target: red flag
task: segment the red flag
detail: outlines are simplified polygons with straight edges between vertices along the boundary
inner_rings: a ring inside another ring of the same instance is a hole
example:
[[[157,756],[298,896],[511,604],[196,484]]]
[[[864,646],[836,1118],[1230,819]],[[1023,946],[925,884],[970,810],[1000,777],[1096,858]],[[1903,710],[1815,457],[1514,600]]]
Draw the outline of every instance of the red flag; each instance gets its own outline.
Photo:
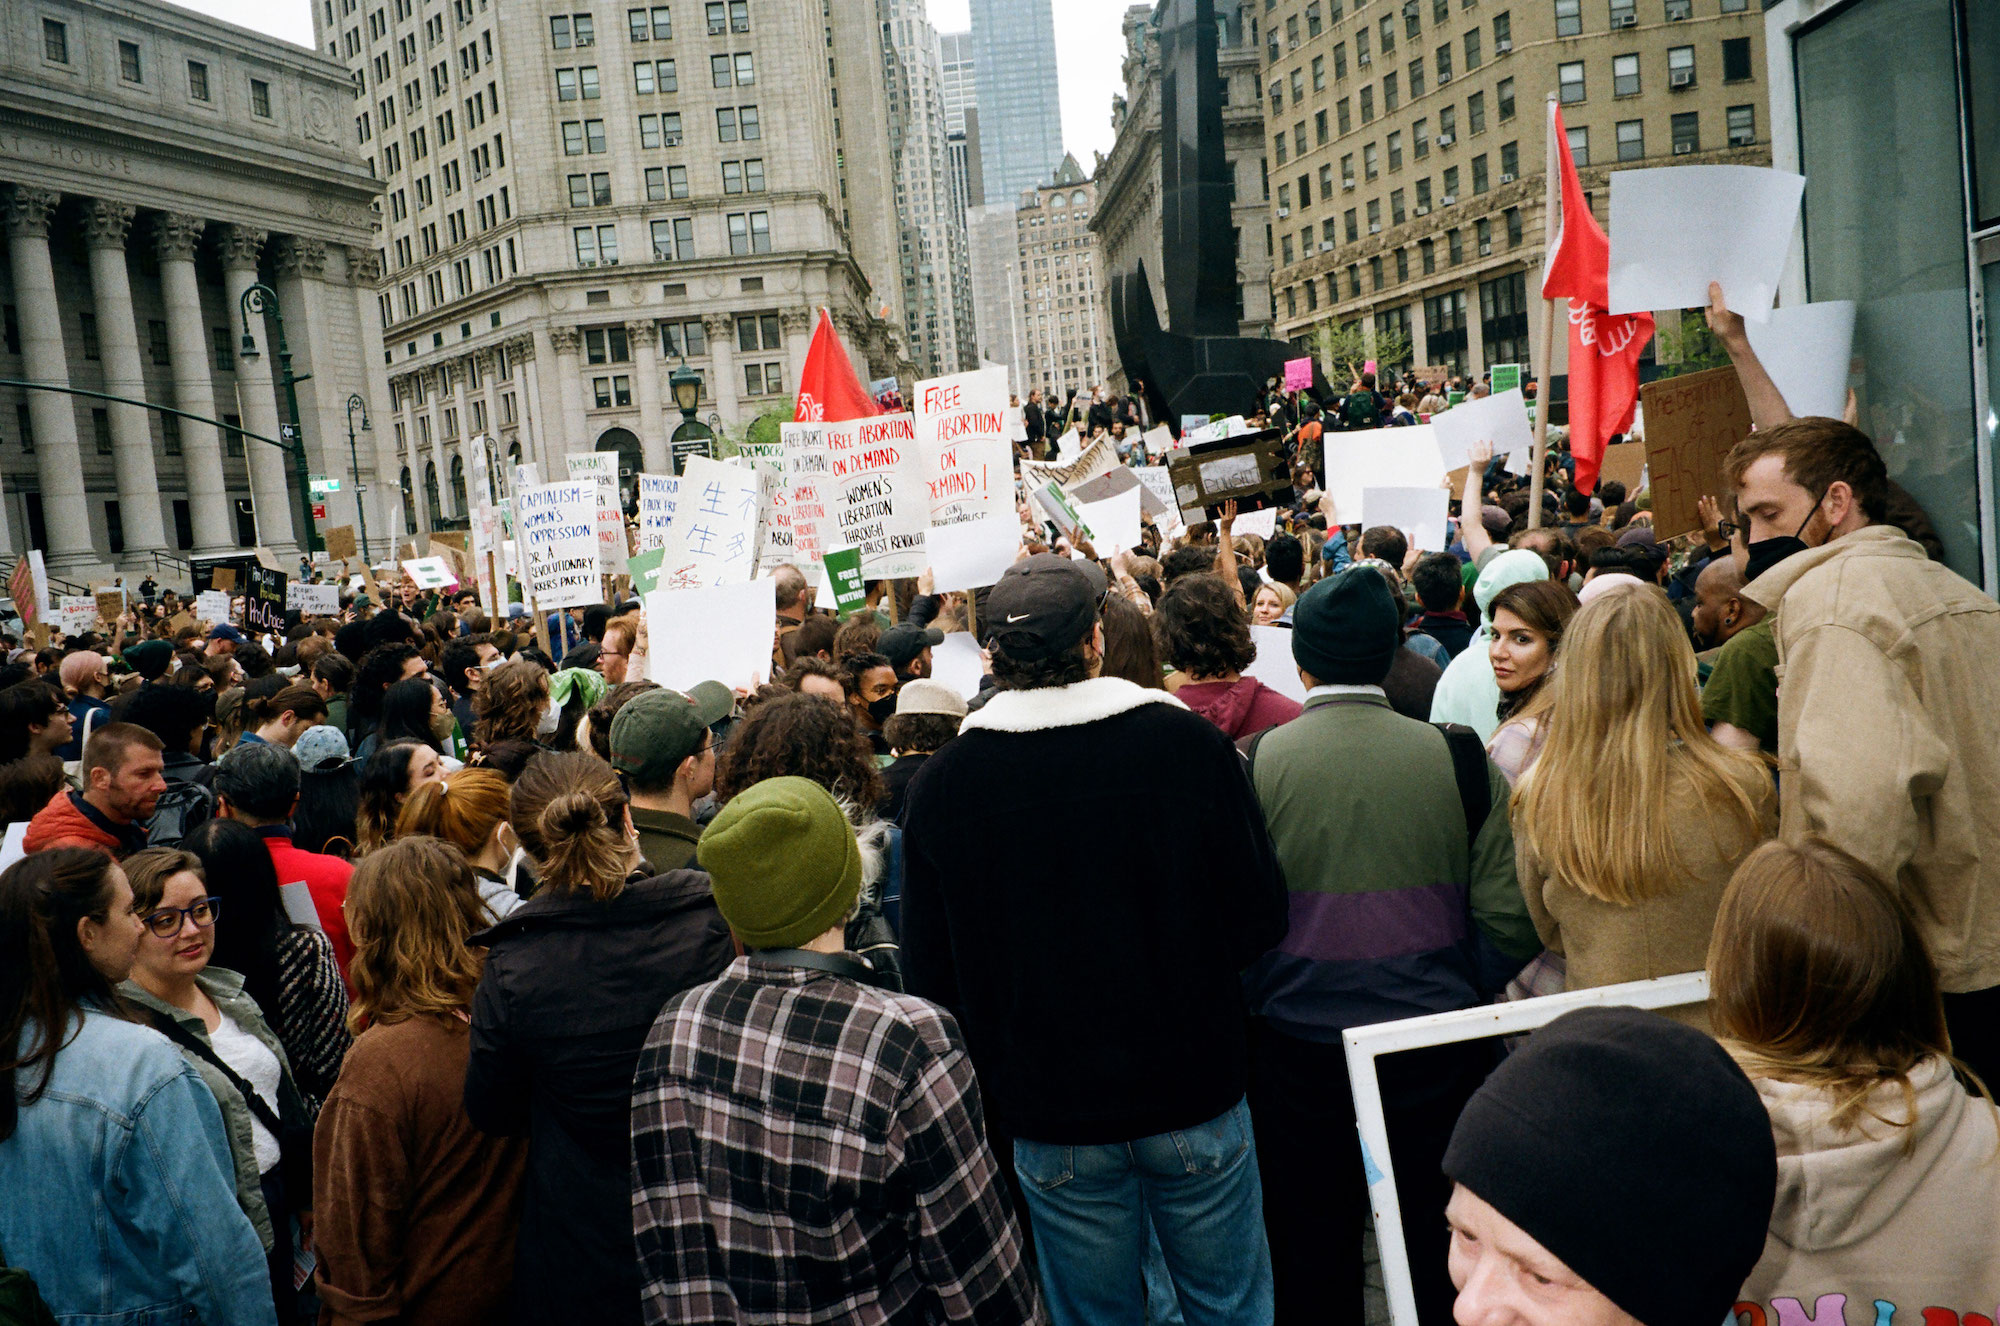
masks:
[[[862,386],[836,333],[827,310],[823,309],[800,376],[794,422],[840,421],[877,415],[882,412]]]
[[[25,626],[32,626],[37,620],[37,597],[35,593],[35,581],[30,557],[23,553],[8,580],[8,592],[18,615]]]
[[[1585,493],[1593,492],[1609,436],[1630,430],[1638,398],[1638,361],[1655,328],[1651,313],[1613,315],[1608,312],[1608,238],[1595,220],[1579,180],[1559,108],[1551,104],[1549,130],[1550,168],[1559,172],[1561,193],[1559,218],[1553,218],[1555,237],[1548,249],[1543,286],[1543,298],[1569,300],[1568,385],[1570,449],[1576,462],[1575,485]]]

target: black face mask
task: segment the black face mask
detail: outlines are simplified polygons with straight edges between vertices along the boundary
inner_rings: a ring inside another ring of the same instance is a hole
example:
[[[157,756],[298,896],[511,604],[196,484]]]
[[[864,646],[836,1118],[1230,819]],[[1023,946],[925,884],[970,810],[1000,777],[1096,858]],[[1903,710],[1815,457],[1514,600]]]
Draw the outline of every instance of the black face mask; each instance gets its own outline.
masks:
[[[1781,536],[1747,543],[1748,560],[1745,572],[1747,581],[1753,581],[1783,561],[1814,546],[1806,543],[1801,536],[1824,500],[1823,491],[1793,536]]]
[[[897,697],[896,693],[892,692],[867,705],[871,716],[878,725],[884,724],[889,717],[894,716],[896,711]]]

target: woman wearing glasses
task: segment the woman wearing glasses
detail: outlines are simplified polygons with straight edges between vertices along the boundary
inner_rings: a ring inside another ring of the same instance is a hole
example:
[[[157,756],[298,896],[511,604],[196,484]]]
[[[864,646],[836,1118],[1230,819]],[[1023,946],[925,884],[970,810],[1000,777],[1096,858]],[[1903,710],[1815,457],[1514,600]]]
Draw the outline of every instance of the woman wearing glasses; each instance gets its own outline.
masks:
[[[281,1322],[296,1317],[290,1216],[298,1212],[309,1226],[311,1118],[293,1080],[284,1048],[239,973],[211,964],[223,900],[212,895],[200,857],[179,849],[153,848],[136,853],[123,863],[132,888],[133,910],[144,926],[129,979],[118,988],[148,1023],[170,1038],[212,1091],[220,1108],[235,1167],[238,1201],[256,1229],[267,1253],[276,1309]]]

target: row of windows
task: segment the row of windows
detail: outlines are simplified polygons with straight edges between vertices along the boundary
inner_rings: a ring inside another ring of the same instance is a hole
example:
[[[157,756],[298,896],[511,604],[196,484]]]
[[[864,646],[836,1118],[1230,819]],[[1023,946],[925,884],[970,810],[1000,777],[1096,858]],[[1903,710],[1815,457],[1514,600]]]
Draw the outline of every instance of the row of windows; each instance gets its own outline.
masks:
[[[1727,107],[1725,114],[1726,142],[1729,147],[1749,146],[1757,143],[1756,110],[1754,103]],[[1683,112],[1670,116],[1671,149],[1676,156],[1703,150],[1699,112]],[[1617,161],[1637,161],[1646,155],[1644,120],[1618,121],[1614,126]],[[1572,152],[1579,168],[1590,163],[1590,142],[1588,126],[1568,127],[1567,134]]]
[[[1418,241],[1413,259],[1411,247],[1401,247],[1388,254],[1372,255],[1367,261],[1368,289],[1374,292],[1411,280],[1414,275],[1427,276],[1467,261],[1465,228],[1452,228],[1445,233],[1442,245],[1432,237]],[[1287,317],[1317,311],[1321,299],[1319,283],[1316,278],[1286,288],[1285,295]],[[1478,256],[1490,256],[1495,248],[1493,218],[1479,218],[1470,229]],[[1501,218],[1506,247],[1510,250],[1521,246],[1524,228],[1519,208],[1507,209]],[[1347,298],[1363,297],[1363,263],[1355,262],[1346,265]],[[1331,306],[1342,299],[1340,272],[1329,272],[1325,279],[1325,300]]]
[[[569,205],[574,208],[611,206],[614,200],[610,172],[574,173],[567,177]],[[722,187],[724,194],[762,193],[768,189],[763,159],[719,162]],[[650,167],[645,172],[646,197],[649,202],[688,198],[690,194],[689,174],[686,166]]]
[[[1287,77],[1273,77],[1268,88],[1273,114],[1282,111],[1288,85],[1293,106],[1302,104],[1307,94],[1307,68],[1293,68]],[[1480,68],[1484,57],[1483,29],[1476,27],[1464,32],[1458,48],[1463,51],[1463,69],[1468,72]],[[1493,51],[1497,56],[1511,52],[1511,11],[1498,14],[1492,19]],[[1454,78],[1454,44],[1447,42],[1434,49],[1436,83],[1441,87]],[[1408,94],[1413,100],[1425,92],[1427,61],[1421,54],[1407,64]],[[1374,61],[1365,25],[1354,33],[1355,65],[1368,69]],[[1331,50],[1333,78],[1340,81],[1348,76],[1348,43],[1340,41]],[[1310,62],[1310,85],[1313,92],[1325,90],[1328,55],[1316,55]],[[1393,19],[1386,15],[1381,21],[1381,53],[1385,58],[1395,51]],[[1398,71],[1385,74],[1385,97],[1394,98]],[[1373,96],[1364,88],[1364,100]]]
[[[1584,0],[1552,0],[1557,37],[1575,37],[1584,32]],[[1607,0],[1608,28],[1615,29],[1637,26],[1641,18],[1638,0]],[[1694,0],[1661,0],[1660,20],[1670,22],[1690,20],[1694,15]],[[1749,0],[1718,0],[1717,13],[1725,15],[1749,12]]]
[[[719,143],[761,140],[761,116],[757,105],[718,108],[715,112],[716,138]],[[645,113],[637,117],[639,145],[644,149],[681,147],[683,139],[683,120],[680,112]],[[609,149],[604,120],[600,119],[561,122],[564,156],[605,154]]]
[[[67,66],[72,63],[67,22],[45,17],[42,22],[44,59],[52,63]],[[137,42],[118,40],[117,47],[120,80],[136,86],[143,86],[146,82],[141,47]],[[191,100],[206,103],[212,102],[210,71],[206,62],[191,59],[186,61],[188,95]],[[250,78],[248,84],[252,114],[268,120],[273,115],[269,80]]]
[[[596,38],[593,14],[583,12],[550,16],[551,45],[558,50],[595,46]],[[704,7],[708,35],[748,34],[751,30],[748,0],[708,0]],[[673,36],[671,5],[627,9],[628,35],[633,42],[671,40]]]
[[[1330,133],[1326,110],[1315,113],[1313,124],[1313,146],[1325,146],[1335,136],[1346,136],[1353,128],[1349,98],[1341,98],[1334,108],[1338,134]],[[1273,140],[1276,164],[1283,166],[1291,156],[1304,157],[1308,152],[1306,122],[1300,120],[1292,127],[1289,152],[1286,133],[1280,132]],[[1457,103],[1440,104],[1436,112],[1436,144],[1442,151],[1456,143],[1460,128]],[[1487,129],[1487,93],[1483,90],[1469,94],[1464,104],[1467,134],[1477,136]],[[1512,121],[1517,109],[1514,78],[1501,79],[1493,88],[1499,122]],[[1417,118],[1411,125],[1411,138],[1416,157],[1428,156],[1432,141],[1430,116]],[[1362,125],[1370,124],[1374,117],[1373,87],[1361,89]],[[1352,153],[1343,156],[1342,179],[1353,180]],[[1392,156],[1398,155],[1393,145],[1400,139],[1401,130],[1390,133]],[[1391,96],[1385,109],[1396,110],[1397,102]]]
[[[698,257],[693,219],[673,218],[649,222],[652,261],[691,261]],[[733,256],[770,253],[772,245],[768,211],[726,214],[727,252]],[[621,256],[616,222],[572,227],[575,257],[580,266],[617,265]]]
[[[1754,78],[1750,38],[1725,39],[1722,43],[1723,78],[1725,83],[1747,82]],[[1643,89],[1641,58],[1636,52],[1612,56],[1612,90],[1615,98],[1639,96]],[[1688,45],[1670,48],[1667,52],[1666,73],[1670,90],[1685,90],[1697,86],[1696,47]],[[1587,99],[1586,61],[1572,61],[1558,64],[1558,93],[1562,104],[1575,104]]]

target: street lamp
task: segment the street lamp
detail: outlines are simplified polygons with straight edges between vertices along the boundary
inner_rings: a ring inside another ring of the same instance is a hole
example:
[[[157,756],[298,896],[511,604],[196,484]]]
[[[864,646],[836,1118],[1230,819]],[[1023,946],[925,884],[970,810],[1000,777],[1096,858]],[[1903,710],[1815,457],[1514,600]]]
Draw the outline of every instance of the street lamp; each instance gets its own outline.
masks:
[[[359,408],[362,414],[360,427],[362,431],[373,431],[367,414],[366,402],[358,393],[351,394],[346,403],[347,425],[351,465],[353,475],[357,517],[360,531],[362,559],[365,567],[369,561],[368,538],[366,526],[364,490],[359,480],[358,455],[356,448],[354,413]]]
[[[244,291],[240,301],[244,330],[240,352],[241,359],[252,362],[259,357],[259,350],[250,329],[252,314],[268,314],[275,328],[280,379],[285,391],[289,421],[280,431],[292,457],[307,556],[322,549],[312,515],[308,463],[301,429],[296,384],[311,377],[295,376],[276,291],[260,282],[251,285]]]
[[[700,447],[693,444],[715,437],[713,430],[696,419],[702,382],[701,375],[687,366],[683,357],[682,363],[669,375],[669,385],[676,405],[685,419],[671,437],[672,468],[677,475],[684,467],[684,455],[699,451],[703,454],[712,454],[712,445]],[[684,452],[682,445],[684,439],[690,444]]]

